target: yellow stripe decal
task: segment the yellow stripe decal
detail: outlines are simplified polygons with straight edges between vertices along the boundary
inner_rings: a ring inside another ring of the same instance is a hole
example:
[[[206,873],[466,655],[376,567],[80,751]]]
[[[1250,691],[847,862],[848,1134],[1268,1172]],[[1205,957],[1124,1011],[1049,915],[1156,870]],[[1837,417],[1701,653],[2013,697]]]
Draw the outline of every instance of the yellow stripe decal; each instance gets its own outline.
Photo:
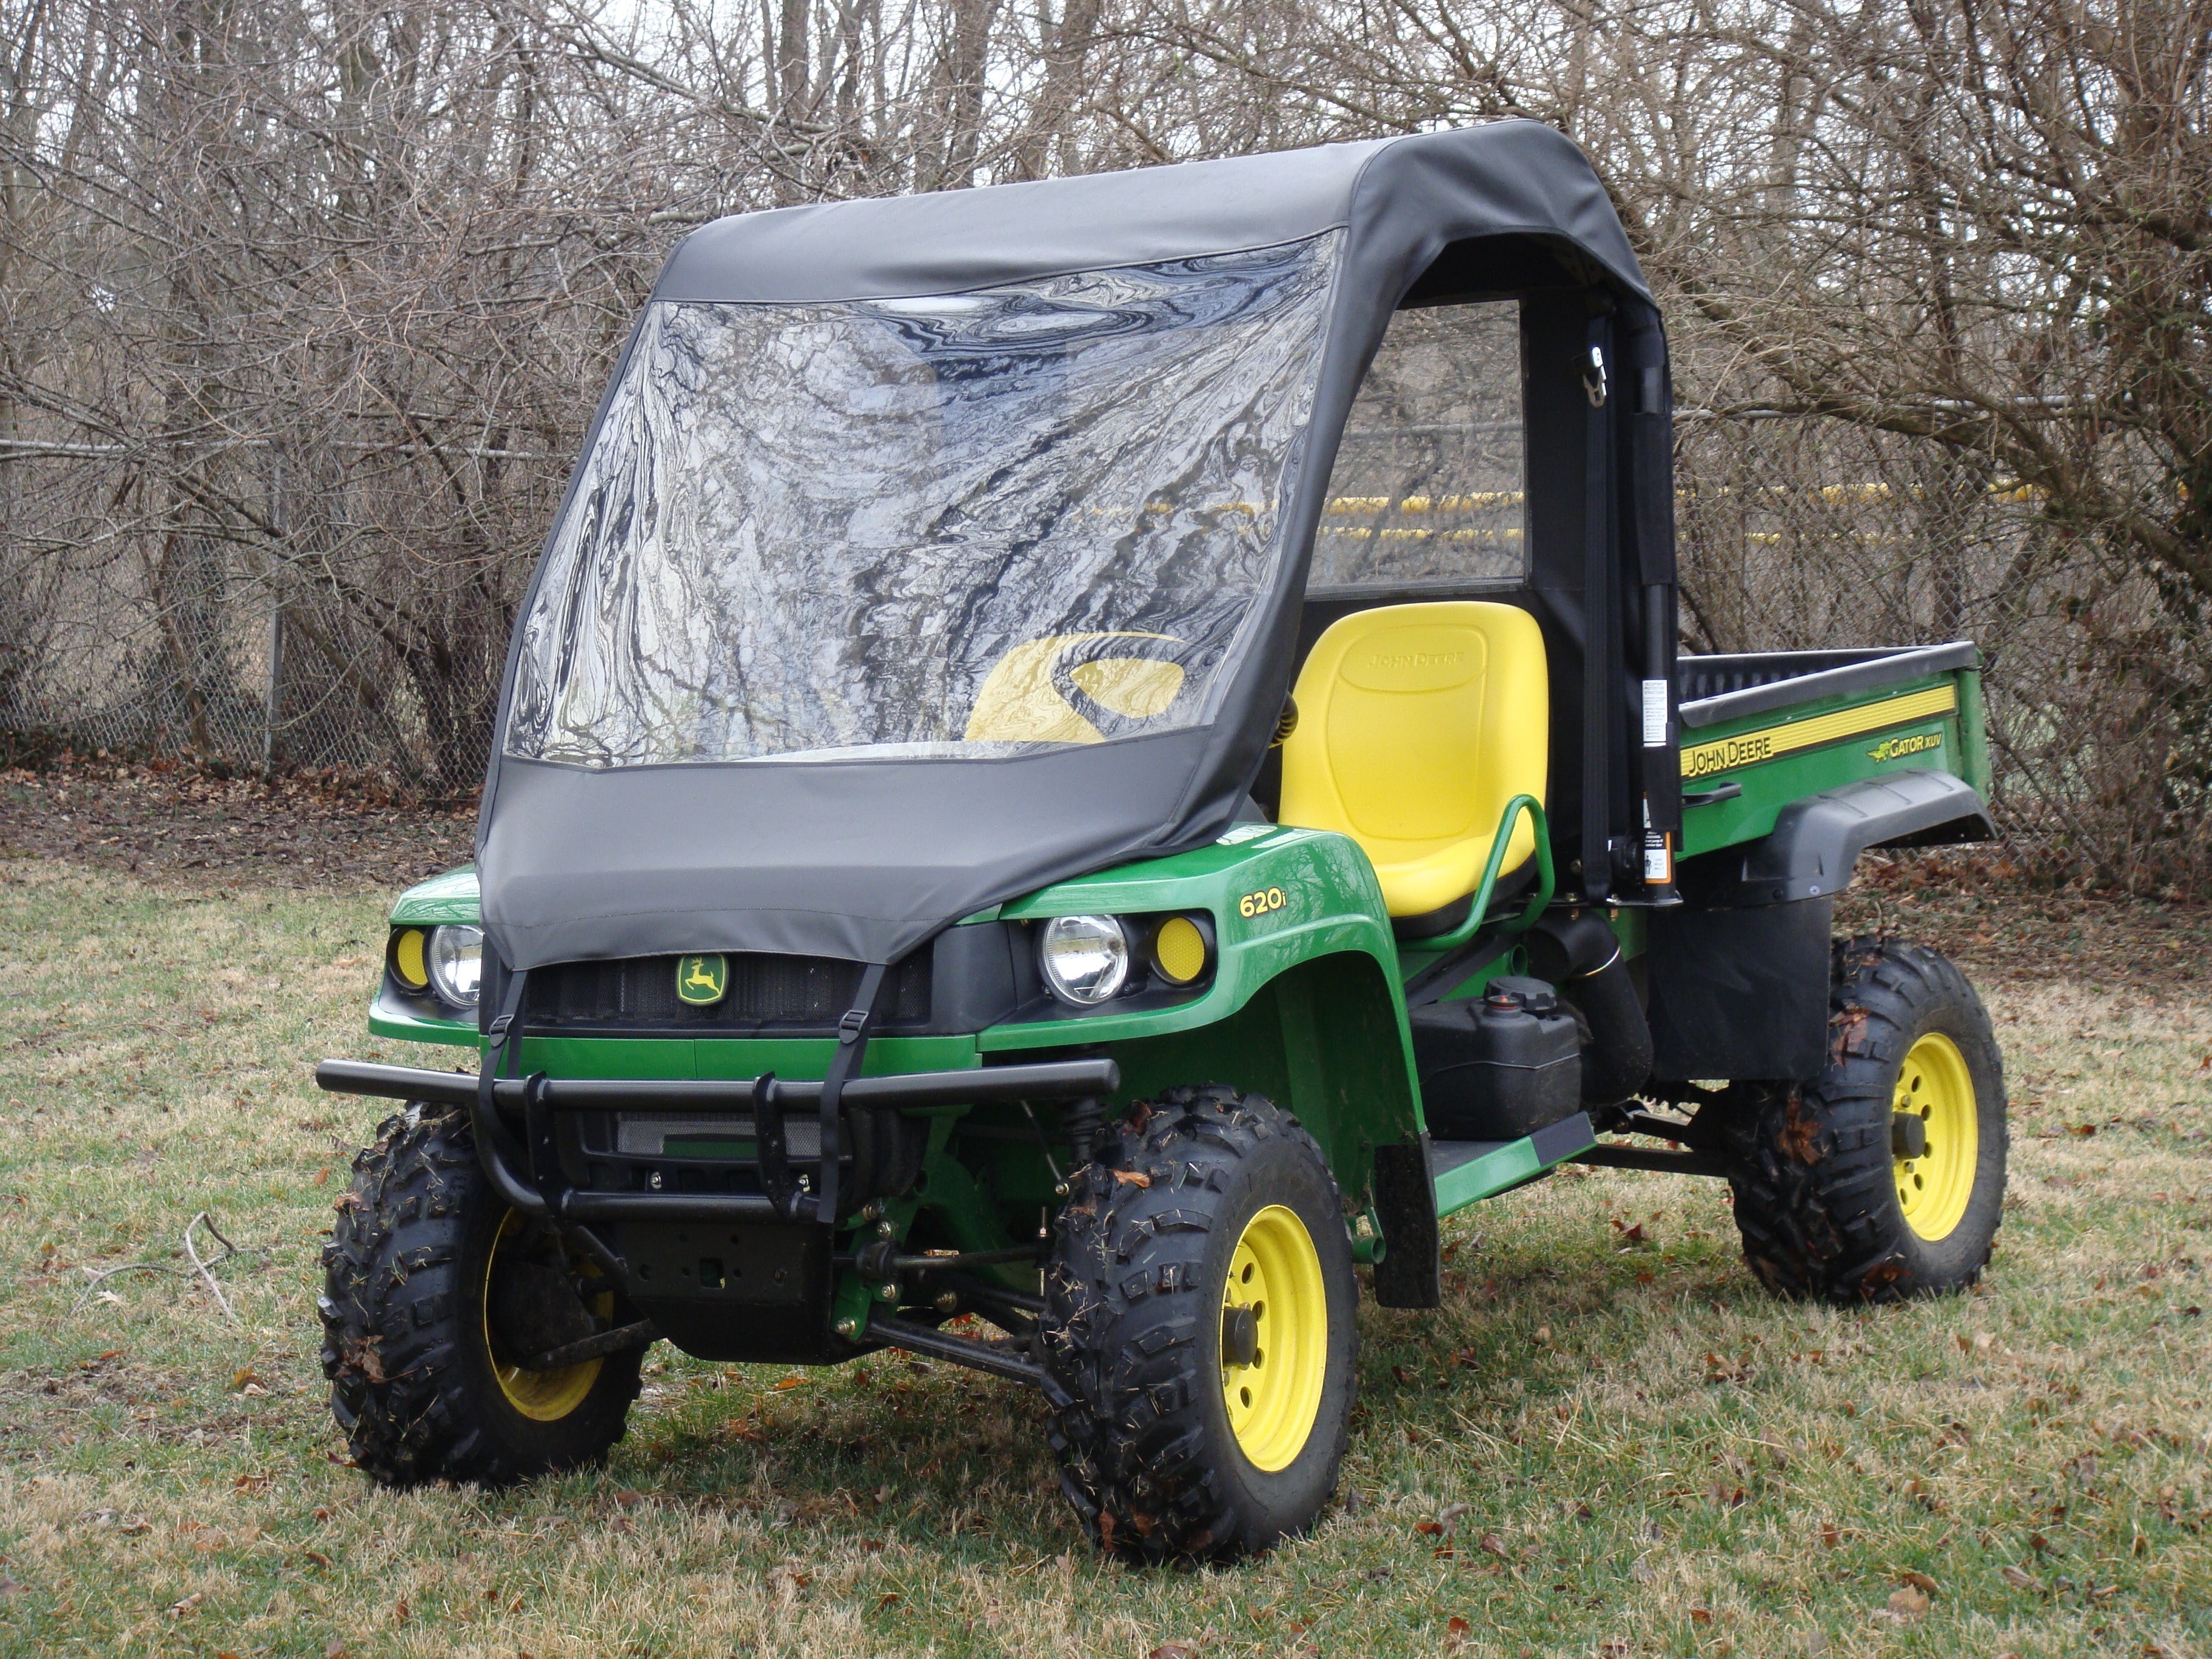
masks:
[[[1956,686],[1948,684],[1921,692],[1836,711],[1816,718],[1758,730],[1682,749],[1681,775],[1686,781],[1768,761],[1785,754],[1857,736],[1873,731],[1957,710]]]

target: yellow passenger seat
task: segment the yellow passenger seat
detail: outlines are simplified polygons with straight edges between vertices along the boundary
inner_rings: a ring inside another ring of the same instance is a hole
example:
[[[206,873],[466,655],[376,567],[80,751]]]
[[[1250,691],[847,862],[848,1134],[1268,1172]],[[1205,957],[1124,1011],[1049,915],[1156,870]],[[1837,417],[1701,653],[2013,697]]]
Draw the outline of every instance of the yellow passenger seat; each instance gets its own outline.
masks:
[[[1523,609],[1494,603],[1448,602],[1387,606],[1353,613],[1333,624],[1313,647],[1293,690],[1299,718],[1284,749],[1280,822],[1347,834],[1368,853],[1392,918],[1418,920],[1401,933],[1443,933],[1479,884],[1507,802],[1520,793],[1544,801],[1548,750],[1548,688],[1545,648],[1535,619]],[[1522,813],[1511,834],[1499,878],[1518,870],[1535,851],[1533,820]]]

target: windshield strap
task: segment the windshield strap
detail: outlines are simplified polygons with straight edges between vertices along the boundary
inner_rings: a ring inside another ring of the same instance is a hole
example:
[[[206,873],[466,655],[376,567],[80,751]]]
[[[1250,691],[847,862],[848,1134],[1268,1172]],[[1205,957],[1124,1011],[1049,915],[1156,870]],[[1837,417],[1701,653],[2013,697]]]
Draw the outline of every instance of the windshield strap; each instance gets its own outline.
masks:
[[[887,974],[887,964],[870,963],[865,965],[853,1007],[841,1018],[837,1030],[838,1046],[832,1055],[822,1085],[819,1109],[820,1163],[813,1212],[816,1222],[830,1226],[836,1220],[839,1198],[840,1107],[844,1085],[860,1066],[865,1055],[874,1007]]]
[[[498,1115],[495,1099],[495,1080],[518,1063],[522,1045],[519,1023],[529,970],[520,969],[508,974],[499,1012],[484,1028],[489,1042],[480,1060],[477,1107],[473,1121],[475,1134],[512,1169],[519,1164],[537,1182],[540,1178],[526,1154],[518,1159],[515,1147]]]

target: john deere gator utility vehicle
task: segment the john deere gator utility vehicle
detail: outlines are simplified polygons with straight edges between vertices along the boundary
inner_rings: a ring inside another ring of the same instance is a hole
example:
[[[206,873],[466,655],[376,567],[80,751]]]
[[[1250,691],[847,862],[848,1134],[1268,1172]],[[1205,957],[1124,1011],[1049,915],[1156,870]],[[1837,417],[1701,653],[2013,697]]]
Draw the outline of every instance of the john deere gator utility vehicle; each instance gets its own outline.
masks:
[[[326,1060],[324,1087],[410,1102],[359,1158],[326,1254],[325,1370],[358,1462],[381,1481],[510,1480],[597,1459],[620,1437],[650,1342],[717,1360],[829,1364],[892,1347],[1036,1387],[1069,1498],[1099,1544],[1137,1559],[1236,1556],[1308,1525],[1334,1489],[1355,1397],[1355,1302],[1438,1305],[1438,1218],[1574,1162],[1725,1178],[1753,1273],[1784,1294],[1875,1301],[1966,1285],[1988,1260],[2005,1179],[2005,1093],[1989,1019],[1955,967],[1917,945],[1831,938],[1831,906],[1862,849],[1984,836],[1985,750],[1972,646],[1677,659],[1668,357],[1659,313],[1599,180],[1553,131],[1515,122],[1287,154],[726,218],[677,248],[622,356],[514,627],[473,866],[400,900],[371,1030],[477,1051],[475,1073]]]

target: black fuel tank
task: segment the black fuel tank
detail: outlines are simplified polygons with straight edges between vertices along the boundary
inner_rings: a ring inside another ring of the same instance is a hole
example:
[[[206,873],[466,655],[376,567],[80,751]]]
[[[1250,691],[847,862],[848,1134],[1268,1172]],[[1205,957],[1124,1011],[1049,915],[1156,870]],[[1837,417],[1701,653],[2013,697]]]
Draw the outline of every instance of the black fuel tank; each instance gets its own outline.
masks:
[[[1528,1135],[1580,1110],[1582,1030],[1571,1011],[1562,1006],[1550,983],[1530,978],[1510,976],[1493,980],[1482,997],[1419,1006],[1409,1017],[1428,1129],[1436,1139],[1506,1140]]]

